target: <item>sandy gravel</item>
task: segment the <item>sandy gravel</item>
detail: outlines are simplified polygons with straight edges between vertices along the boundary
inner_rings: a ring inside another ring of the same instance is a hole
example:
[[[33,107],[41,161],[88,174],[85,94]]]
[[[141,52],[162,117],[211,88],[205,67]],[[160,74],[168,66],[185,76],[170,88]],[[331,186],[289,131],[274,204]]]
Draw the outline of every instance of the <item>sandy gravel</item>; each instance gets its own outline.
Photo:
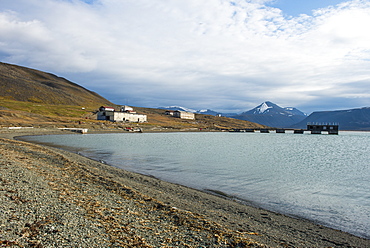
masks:
[[[18,247],[370,247],[370,241],[342,232],[311,223],[307,221],[296,219],[238,203],[234,201],[149,177],[129,172],[94,161],[69,152],[13,140],[13,136],[34,133],[54,133],[59,131],[51,130],[29,130],[27,131],[0,131],[0,161],[0,245]]]

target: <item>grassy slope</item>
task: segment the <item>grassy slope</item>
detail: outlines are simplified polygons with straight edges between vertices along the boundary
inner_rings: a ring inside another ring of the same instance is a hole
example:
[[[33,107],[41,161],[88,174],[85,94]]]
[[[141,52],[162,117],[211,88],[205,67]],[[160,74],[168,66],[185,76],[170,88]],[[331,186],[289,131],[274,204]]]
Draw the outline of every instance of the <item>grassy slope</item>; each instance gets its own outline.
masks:
[[[129,126],[137,126],[137,124],[123,123],[115,123],[104,121],[97,121],[95,113],[101,105],[118,107],[99,95],[65,79],[52,74],[28,68],[2,63],[0,63],[0,127],[15,126],[38,126],[43,127],[47,126],[60,127],[80,127],[96,129],[109,128],[113,129],[122,128]],[[228,118],[196,114],[196,120],[184,120],[170,116],[164,115],[165,111],[160,109],[140,108],[134,108],[139,113],[148,115],[148,122],[139,125],[146,130],[196,130],[202,129],[213,130],[237,128],[264,128],[261,125],[245,121]]]
[[[4,63],[0,63],[0,97],[4,97],[8,99],[44,104],[62,105],[93,106],[97,104],[106,105],[110,105],[112,103],[95,93],[65,79],[52,74],[24,67]]]
[[[196,120],[184,120],[163,114],[165,111],[161,109],[141,108],[135,108],[138,113],[146,114],[148,117],[148,122],[139,125],[135,123],[114,123],[106,121],[98,121],[95,114],[99,106],[93,107],[87,107],[83,110],[83,106],[63,105],[54,105],[20,101],[10,100],[0,96],[0,126],[6,127],[11,126],[39,126],[44,127],[48,126],[63,127],[82,127],[94,129],[99,129],[104,128],[113,129],[122,128],[130,126],[140,126],[145,130],[182,130],[193,130],[200,129],[213,130],[237,128],[263,128],[263,126],[255,123],[223,117],[218,117],[207,115],[196,114]]]

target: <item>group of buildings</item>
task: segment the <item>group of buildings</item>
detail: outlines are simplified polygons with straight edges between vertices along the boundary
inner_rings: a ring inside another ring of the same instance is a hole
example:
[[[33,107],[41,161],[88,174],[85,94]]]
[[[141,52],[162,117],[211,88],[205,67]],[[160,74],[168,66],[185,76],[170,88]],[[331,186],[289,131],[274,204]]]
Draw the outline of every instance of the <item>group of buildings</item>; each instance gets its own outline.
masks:
[[[116,122],[133,122],[140,123],[147,122],[147,115],[141,114],[136,113],[132,107],[128,106],[122,106],[119,111],[116,111],[116,109],[112,107],[101,106],[97,114],[97,120],[106,120]],[[183,119],[189,119],[194,120],[195,118],[195,114],[190,112],[180,111],[173,111],[169,110],[164,113],[167,115],[171,115],[171,116]]]
[[[97,120],[105,120],[115,122],[127,122],[140,123],[147,122],[147,115],[141,114],[136,113],[132,107],[128,106],[122,106],[119,111],[112,107],[101,106],[97,114]],[[304,133],[304,131],[311,131],[312,134],[321,134],[322,132],[326,132],[329,134],[338,134],[339,128],[339,123],[307,123],[307,129],[294,130],[294,133]],[[166,110],[164,114],[178,118],[190,120],[195,120],[195,114],[191,112],[182,111],[176,110]],[[233,132],[254,132],[254,129],[234,129]],[[276,132],[279,133],[285,133],[285,129],[277,129]],[[269,129],[261,129],[260,132],[262,133],[269,132]]]

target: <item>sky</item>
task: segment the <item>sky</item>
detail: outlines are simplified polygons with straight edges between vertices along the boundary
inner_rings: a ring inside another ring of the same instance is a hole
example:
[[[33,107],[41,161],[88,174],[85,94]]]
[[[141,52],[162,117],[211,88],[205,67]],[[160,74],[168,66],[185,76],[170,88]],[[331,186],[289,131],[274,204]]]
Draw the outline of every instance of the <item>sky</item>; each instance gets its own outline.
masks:
[[[267,100],[284,107],[295,107],[308,114],[315,111],[346,109],[370,106],[370,34],[368,26],[370,22],[370,0],[339,1],[335,0],[165,0],[0,0],[0,61],[33,68],[52,73],[65,78],[101,95],[114,103],[145,107],[159,107],[177,105],[194,109],[210,109],[221,112],[241,112],[249,110]]]

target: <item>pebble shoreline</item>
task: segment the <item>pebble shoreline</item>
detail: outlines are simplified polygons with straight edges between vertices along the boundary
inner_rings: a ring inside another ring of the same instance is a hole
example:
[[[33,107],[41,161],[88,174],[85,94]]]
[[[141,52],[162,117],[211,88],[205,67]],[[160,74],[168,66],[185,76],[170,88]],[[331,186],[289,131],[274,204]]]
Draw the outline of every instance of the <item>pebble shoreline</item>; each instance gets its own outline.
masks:
[[[62,133],[48,130],[30,130],[26,132],[13,130],[0,133],[0,245],[11,247],[370,247],[370,240],[364,239],[303,220],[296,219],[239,203],[225,198],[116,168],[63,150],[12,140],[14,136],[37,134]]]

